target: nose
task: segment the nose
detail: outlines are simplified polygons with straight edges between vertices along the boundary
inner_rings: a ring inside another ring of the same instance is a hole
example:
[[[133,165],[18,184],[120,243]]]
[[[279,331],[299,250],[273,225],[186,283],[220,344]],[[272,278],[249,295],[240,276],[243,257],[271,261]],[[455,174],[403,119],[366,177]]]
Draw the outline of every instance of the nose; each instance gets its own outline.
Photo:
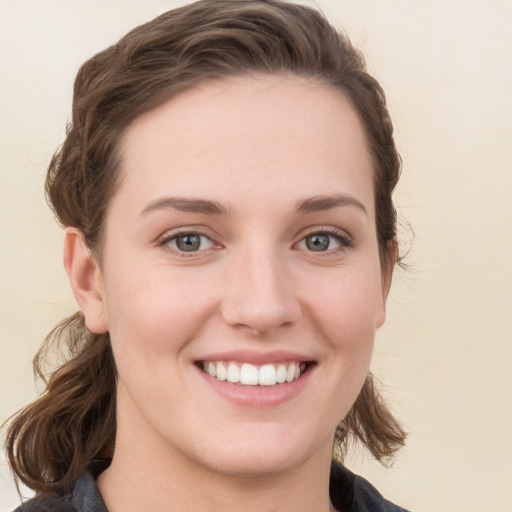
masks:
[[[230,265],[222,307],[222,315],[225,322],[232,327],[246,331],[258,336],[266,335],[280,329],[294,325],[302,314],[301,305],[294,291],[294,283],[290,271],[285,261],[277,255],[263,251],[249,251],[243,255],[239,255],[234,265]]]

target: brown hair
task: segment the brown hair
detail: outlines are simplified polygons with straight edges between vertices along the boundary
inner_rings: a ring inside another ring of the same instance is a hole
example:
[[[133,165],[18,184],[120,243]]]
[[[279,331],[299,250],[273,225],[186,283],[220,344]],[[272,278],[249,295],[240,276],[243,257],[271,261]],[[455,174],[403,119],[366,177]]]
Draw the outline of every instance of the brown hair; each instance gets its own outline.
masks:
[[[322,14],[311,8],[277,0],[202,0],[170,11],[131,31],[116,44],[97,54],[82,65],[75,81],[72,120],[62,147],[53,157],[47,173],[46,190],[49,203],[61,225],[79,227],[88,246],[100,259],[102,234],[109,201],[119,183],[119,147],[121,138],[128,125],[140,114],[156,107],[177,93],[205,81],[250,74],[296,74],[341,90],[352,102],[365,128],[373,161],[377,233],[382,263],[390,265],[388,244],[396,238],[396,216],[391,195],[400,175],[400,159],[393,140],[391,120],[387,110],[384,93],[377,81],[367,73],[364,60],[345,35],[334,29]],[[17,478],[40,495],[62,493],[73,484],[90,461],[112,450],[115,438],[115,399],[116,371],[108,334],[97,335],[86,330],[82,313],[78,313],[57,326],[48,336],[34,360],[34,370],[44,379],[41,364],[50,345],[60,343],[67,347],[70,357],[51,376],[41,397],[18,413],[9,425],[6,444],[9,461]],[[404,444],[405,434],[376,391],[370,373],[351,411],[338,427],[334,454],[342,455],[350,438],[360,440],[377,460],[383,462]]]

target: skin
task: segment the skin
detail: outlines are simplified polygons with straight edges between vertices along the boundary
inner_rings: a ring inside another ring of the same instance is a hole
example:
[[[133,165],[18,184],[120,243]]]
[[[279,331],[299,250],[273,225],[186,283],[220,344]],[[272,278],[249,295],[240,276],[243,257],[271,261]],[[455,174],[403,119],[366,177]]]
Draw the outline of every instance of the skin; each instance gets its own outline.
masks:
[[[327,511],[331,507],[328,494],[329,470],[335,427],[351,408],[369,370],[376,329],[384,322],[386,298],[391,278],[390,267],[382,271],[376,236],[372,171],[364,131],[354,109],[340,92],[304,79],[287,76],[258,76],[205,84],[183,93],[136,120],[123,137],[122,183],[109,205],[102,256],[95,258],[85,249],[80,232],[70,227],[66,234],[65,265],[89,329],[97,333],[109,331],[119,375],[117,395],[118,427],[113,463],[97,480],[109,511],[226,510]],[[195,363],[227,350],[272,359],[277,351],[289,351],[313,362],[300,391],[276,405],[236,404],[216,392]],[[186,211],[176,199],[212,200],[224,212]],[[176,232],[204,234],[198,251],[180,252]],[[321,208],[304,208],[304,199],[320,197],[337,198]],[[328,241],[327,250],[315,251],[308,245],[318,233]]]

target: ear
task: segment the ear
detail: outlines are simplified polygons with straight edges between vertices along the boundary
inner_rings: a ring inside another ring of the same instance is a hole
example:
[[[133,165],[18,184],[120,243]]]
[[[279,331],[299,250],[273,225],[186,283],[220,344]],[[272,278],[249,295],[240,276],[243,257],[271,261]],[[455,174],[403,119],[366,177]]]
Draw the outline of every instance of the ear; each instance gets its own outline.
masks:
[[[382,303],[380,312],[377,323],[377,328],[383,324],[386,318],[386,305],[391,285],[394,268],[398,259],[398,244],[396,239],[388,241],[385,257],[381,264],[382,282]]]
[[[93,333],[102,334],[108,331],[108,325],[105,300],[101,270],[84,241],[82,233],[78,228],[67,228],[65,233],[64,246],[64,265],[75,297],[84,316],[87,328]]]

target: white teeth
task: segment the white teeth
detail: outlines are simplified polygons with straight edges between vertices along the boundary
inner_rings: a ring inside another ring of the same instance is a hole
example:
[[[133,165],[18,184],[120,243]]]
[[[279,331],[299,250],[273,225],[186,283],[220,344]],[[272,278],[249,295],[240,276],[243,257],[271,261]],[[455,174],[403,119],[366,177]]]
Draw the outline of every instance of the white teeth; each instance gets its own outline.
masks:
[[[215,364],[211,362],[209,362],[207,366],[207,372],[210,376],[215,377],[217,376],[217,369]]]
[[[254,365],[246,363],[242,365],[240,372],[240,383],[246,385],[257,385],[259,381],[259,375],[258,368]]]
[[[262,366],[259,371],[259,385],[271,386],[276,384],[276,370],[272,364],[268,364]]]
[[[266,364],[259,367],[255,365],[247,363],[240,364],[233,362],[216,362],[210,361],[202,364],[202,368],[208,375],[222,381],[227,381],[231,383],[238,383],[249,386],[273,386],[277,384],[290,383],[298,379],[308,366],[304,363],[294,362],[285,364],[281,363],[277,365],[271,364]]]
[[[227,381],[234,383],[236,383],[240,381],[240,371],[239,367],[235,364],[231,362],[228,366],[227,373]]]
[[[284,383],[286,380],[286,374],[287,372],[286,367],[284,364],[280,364],[277,369],[276,374],[276,379],[277,383]]]
[[[295,376],[295,364],[293,363],[288,367],[286,375],[286,382],[291,382],[294,380]]]
[[[223,363],[218,363],[216,366],[216,378],[222,381],[226,380],[227,378],[227,371]]]

